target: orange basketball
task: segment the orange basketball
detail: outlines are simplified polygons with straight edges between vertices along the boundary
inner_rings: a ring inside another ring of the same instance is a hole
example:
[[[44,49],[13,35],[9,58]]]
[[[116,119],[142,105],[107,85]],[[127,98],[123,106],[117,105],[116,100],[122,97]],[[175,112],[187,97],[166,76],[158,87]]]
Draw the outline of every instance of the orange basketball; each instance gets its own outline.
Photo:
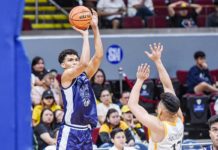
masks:
[[[89,8],[88,8],[84,6],[76,6],[78,7],[74,7],[70,12],[69,17],[69,21],[71,25],[76,27],[77,28],[83,30],[87,30],[85,29],[89,28],[91,20],[92,20],[92,14]]]

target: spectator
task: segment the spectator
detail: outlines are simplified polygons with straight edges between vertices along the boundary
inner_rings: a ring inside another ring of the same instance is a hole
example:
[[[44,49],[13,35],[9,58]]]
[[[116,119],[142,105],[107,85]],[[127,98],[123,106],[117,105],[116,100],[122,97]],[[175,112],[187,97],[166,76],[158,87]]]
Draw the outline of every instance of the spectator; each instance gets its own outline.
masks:
[[[171,18],[171,22],[173,27],[185,27],[183,28],[195,27],[197,26],[197,22],[196,20],[198,15],[201,11],[202,10],[202,6],[198,4],[188,4],[187,2],[183,1],[176,1],[178,2],[171,3],[168,7],[168,11],[169,15]],[[176,9],[179,9],[177,12]]]
[[[100,99],[102,103],[98,104],[97,107],[97,111],[99,123],[101,124],[105,121],[106,115],[109,109],[113,108],[117,110],[119,113],[119,115],[121,115],[121,111],[118,105],[117,104],[113,104],[112,102],[112,98],[110,93],[109,90],[105,89],[103,90],[102,90],[101,94]]]
[[[187,79],[188,89],[189,92],[192,93],[201,94],[205,92],[218,92],[218,90],[217,88],[212,86],[213,82],[209,73],[208,66],[206,62],[206,56],[204,52],[202,51],[197,51],[196,53],[195,51],[194,58],[196,62],[196,66],[195,64],[189,71]]]
[[[218,150],[218,139],[217,141],[218,135],[218,115],[216,115],[212,116],[208,121],[209,127],[209,135],[212,141],[212,145],[205,147],[204,150]]]
[[[92,87],[94,91],[95,95],[98,101],[99,99],[100,101],[100,96],[101,92],[103,89],[107,89],[111,91],[111,87],[109,82],[106,81],[106,76],[103,70],[99,68],[98,70],[92,78],[91,80],[92,84]]]
[[[120,120],[120,116],[117,110],[112,108],[113,109],[109,109],[106,115],[106,117],[104,123],[100,128],[99,132],[101,141],[104,143],[101,147],[107,146],[112,144],[110,136],[111,131],[115,128],[121,128],[124,132],[127,138],[127,143],[125,143],[129,146],[134,146],[135,142],[134,143],[134,139],[129,129],[128,125],[124,122]]]
[[[126,7],[123,1],[124,0],[99,0],[97,4],[97,11],[100,17],[102,17],[102,24],[105,24],[106,27],[110,27],[111,28],[116,29],[120,28],[122,19],[123,16],[126,11]]]
[[[133,147],[128,147],[124,146],[127,144],[125,144],[126,142],[126,138],[125,134],[123,130],[119,128],[114,128],[116,129],[113,129],[110,135],[111,135],[111,140],[113,144],[114,144],[112,148],[108,149],[111,150],[137,150]]]
[[[39,86],[34,86],[31,91],[31,95],[32,103],[34,106],[37,105],[39,105],[41,102],[42,95],[45,90],[51,89],[54,95],[55,102],[59,105],[62,106],[62,102],[60,88],[59,86],[52,86],[52,81],[54,81],[54,77],[50,74],[52,73],[47,72],[44,76],[42,80],[42,84],[43,83],[41,86],[37,85]]]
[[[215,12],[214,12],[210,14],[209,15],[207,19],[206,25],[208,26],[206,27],[218,27],[218,0],[215,0],[214,2],[215,8]]]
[[[63,117],[64,115],[64,111],[61,109],[56,109],[58,110],[54,111],[55,121],[55,128],[60,128],[60,127],[62,124]]]
[[[57,70],[53,69],[52,69],[48,72],[50,73],[51,81],[51,88],[54,89],[59,89],[60,87],[59,81],[57,79],[58,74]]]
[[[55,135],[53,127],[54,115],[52,111],[48,108],[46,108],[42,110],[41,116],[41,120],[39,125],[35,127],[34,131],[37,139],[38,141],[38,150],[43,150],[46,146],[51,145],[57,144],[56,143]]]
[[[132,113],[129,108],[128,105],[124,105],[121,110],[122,112],[122,116],[123,120],[129,127],[131,131],[133,136],[134,136],[135,141],[140,143],[145,141],[146,139],[144,130],[141,124],[134,118]]]
[[[146,27],[146,21],[147,23],[146,18],[147,16],[151,16],[155,13],[153,12],[154,10],[153,4],[152,0],[132,0],[128,1],[128,16],[133,17],[133,16],[137,16],[141,17],[144,22],[144,23]]]
[[[44,76],[47,72],[46,67],[45,69],[44,59],[41,57],[37,56],[33,58],[32,63],[32,73],[34,76],[32,78],[33,83],[34,81],[34,85],[41,85],[44,83],[41,81]],[[35,79],[34,77],[35,75]]]
[[[33,126],[35,126],[39,124],[40,123],[40,119],[41,113],[44,108],[48,108],[52,110],[53,112],[59,109],[61,109],[61,107],[55,103],[53,94],[51,90],[47,90],[43,92],[42,96],[42,100],[41,105],[36,105],[33,110],[32,117],[32,122]]]
[[[128,102],[130,94],[130,92],[128,91],[123,91],[121,95],[120,101],[118,105],[119,105],[121,109],[122,107],[123,106],[128,104]]]

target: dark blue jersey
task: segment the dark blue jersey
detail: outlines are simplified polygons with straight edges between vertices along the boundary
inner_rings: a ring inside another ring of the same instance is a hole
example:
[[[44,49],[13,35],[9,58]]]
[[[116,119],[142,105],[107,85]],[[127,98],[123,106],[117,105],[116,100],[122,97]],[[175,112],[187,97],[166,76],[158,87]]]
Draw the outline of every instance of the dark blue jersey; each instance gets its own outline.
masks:
[[[207,69],[200,69],[199,67],[195,66],[193,66],[189,71],[187,78],[187,80],[188,88],[189,92],[193,92],[195,90],[193,90],[195,86],[202,82],[207,82],[208,84],[212,84],[213,82],[209,73],[209,70]]]
[[[80,128],[80,127],[84,127],[90,124],[92,128],[96,127],[98,119],[97,116],[96,102],[94,93],[91,86],[90,82],[85,73],[82,73],[81,75],[76,78],[75,79],[72,83],[70,87],[66,88],[62,88],[62,95],[64,106],[64,113],[65,111],[63,122],[66,126],[67,125]]]

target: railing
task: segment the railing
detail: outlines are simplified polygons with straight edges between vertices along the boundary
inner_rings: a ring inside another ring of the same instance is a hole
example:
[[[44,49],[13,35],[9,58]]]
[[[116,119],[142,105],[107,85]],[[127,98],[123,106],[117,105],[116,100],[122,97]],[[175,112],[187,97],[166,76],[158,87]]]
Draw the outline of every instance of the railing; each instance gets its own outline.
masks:
[[[205,146],[213,144],[210,142],[200,142],[198,143],[194,143],[182,144],[182,147],[186,146],[186,150],[190,150],[189,149],[191,150],[193,146],[194,149],[194,146],[199,146],[201,147],[196,149],[195,147],[195,150],[203,150],[203,147],[201,146]],[[95,148],[97,149],[93,149],[96,150],[109,150],[109,148]]]

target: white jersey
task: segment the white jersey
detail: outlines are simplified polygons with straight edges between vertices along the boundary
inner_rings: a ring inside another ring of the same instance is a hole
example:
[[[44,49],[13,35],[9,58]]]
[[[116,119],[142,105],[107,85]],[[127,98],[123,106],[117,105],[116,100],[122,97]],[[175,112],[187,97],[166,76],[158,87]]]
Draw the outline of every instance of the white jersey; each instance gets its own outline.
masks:
[[[157,143],[153,142],[151,138],[149,139],[149,143],[148,150],[181,150],[182,146],[181,147],[184,131],[184,126],[182,120],[178,118],[176,122],[174,123],[165,121],[161,122],[164,124],[165,132],[165,137],[161,142]]]

